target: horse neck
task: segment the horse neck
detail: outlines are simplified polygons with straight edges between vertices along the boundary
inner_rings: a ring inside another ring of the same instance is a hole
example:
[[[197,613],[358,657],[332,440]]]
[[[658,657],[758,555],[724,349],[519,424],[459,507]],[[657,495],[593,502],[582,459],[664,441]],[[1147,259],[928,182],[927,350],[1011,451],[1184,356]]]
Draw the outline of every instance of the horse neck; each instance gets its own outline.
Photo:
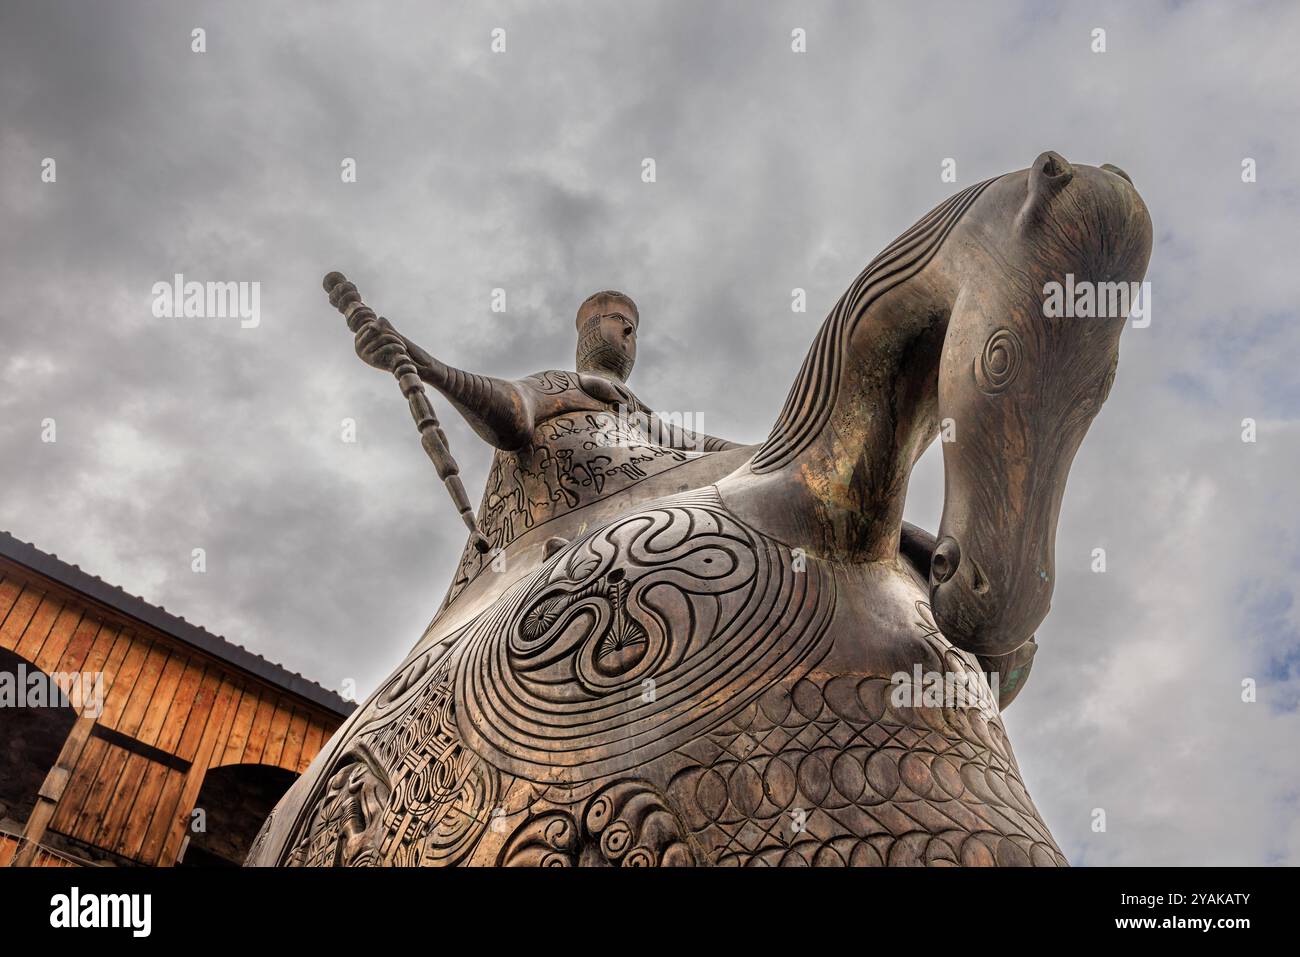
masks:
[[[749,464],[753,483],[783,500],[790,519],[774,519],[784,541],[796,537],[816,554],[847,561],[874,561],[896,553],[907,484],[913,464],[938,432],[937,395],[938,366],[954,293],[941,250],[952,229],[992,180],[970,187],[947,200],[887,247],[858,277],[822,325],[775,426]]]

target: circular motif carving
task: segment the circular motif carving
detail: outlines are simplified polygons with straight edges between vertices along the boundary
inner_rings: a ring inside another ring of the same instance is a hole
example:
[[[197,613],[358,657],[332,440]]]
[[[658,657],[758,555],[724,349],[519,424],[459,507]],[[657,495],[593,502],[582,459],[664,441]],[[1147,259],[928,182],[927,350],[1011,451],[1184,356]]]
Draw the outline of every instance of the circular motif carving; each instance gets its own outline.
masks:
[[[798,766],[798,784],[801,792],[814,802],[819,803],[826,799],[831,787],[831,773],[825,762],[819,754],[815,753],[806,755]]]
[[[551,565],[504,594],[494,615],[486,615],[463,636],[455,664],[457,715],[465,741],[493,765],[527,779],[578,784],[649,761],[697,737],[703,728],[725,719],[808,657],[821,642],[833,608],[833,586],[817,562],[795,574],[789,552],[765,541],[720,507],[712,493],[693,493],[628,516],[570,545]],[[754,802],[762,800],[761,778],[748,781],[746,770],[728,783]],[[820,694],[795,687],[793,706],[822,707]],[[791,699],[777,693],[763,702],[772,715],[789,711]]]
[[[841,753],[836,759],[832,767],[832,779],[837,790],[850,802],[857,802],[865,792],[867,785],[861,748]]]
[[[695,792],[695,802],[702,814],[710,821],[718,821],[725,810],[728,798],[727,783],[717,770],[711,768],[703,771],[697,780]]]
[[[1024,349],[1018,336],[1009,329],[1000,328],[989,337],[982,351],[974,361],[975,380],[981,391],[988,395],[1001,394],[1014,382],[1023,364]]]
[[[788,807],[795,797],[797,785],[796,773],[783,759],[777,758],[769,762],[764,773],[764,788],[766,796],[777,807],[783,809]]]

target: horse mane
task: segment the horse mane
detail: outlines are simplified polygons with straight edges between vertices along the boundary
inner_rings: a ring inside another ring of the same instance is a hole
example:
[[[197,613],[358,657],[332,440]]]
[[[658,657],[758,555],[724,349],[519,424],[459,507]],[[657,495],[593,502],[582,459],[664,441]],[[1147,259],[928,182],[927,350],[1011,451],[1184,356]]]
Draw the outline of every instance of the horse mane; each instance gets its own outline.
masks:
[[[973,185],[944,201],[904,233],[872,260],[841,298],[821,326],[774,427],[751,461],[752,472],[765,473],[781,468],[802,452],[828,421],[839,385],[844,354],[858,321],[876,299],[920,272],[936,253],[952,229],[994,178]]]

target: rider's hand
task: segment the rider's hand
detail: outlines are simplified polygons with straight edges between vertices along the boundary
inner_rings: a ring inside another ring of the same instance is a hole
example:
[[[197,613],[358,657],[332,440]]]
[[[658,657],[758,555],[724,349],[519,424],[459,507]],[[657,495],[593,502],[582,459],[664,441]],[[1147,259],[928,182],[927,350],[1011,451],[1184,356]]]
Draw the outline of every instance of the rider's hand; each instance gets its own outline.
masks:
[[[399,358],[407,351],[405,342],[385,318],[379,317],[375,321],[364,326],[355,338],[355,351],[360,358],[371,366],[384,371],[393,371]]]

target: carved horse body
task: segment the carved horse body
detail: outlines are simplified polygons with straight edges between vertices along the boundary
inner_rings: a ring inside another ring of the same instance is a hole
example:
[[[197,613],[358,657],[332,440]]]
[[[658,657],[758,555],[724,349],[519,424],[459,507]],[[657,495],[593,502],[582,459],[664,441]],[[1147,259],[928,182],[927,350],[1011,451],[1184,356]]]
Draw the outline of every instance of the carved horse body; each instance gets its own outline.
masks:
[[[529,561],[508,577],[479,576],[451,601],[398,670],[344,725],[269,817],[249,857],[250,864],[347,865],[1065,864],[1025,789],[998,714],[999,700],[984,673],[1020,678],[1052,592],[1054,529],[1071,460],[1111,384],[1124,317],[1080,321],[1043,317],[1042,288],[1069,273],[1096,282],[1141,280],[1151,248],[1150,217],[1127,176],[1112,167],[1075,167],[1047,152],[1030,168],[973,186],[940,205],[869,264],[825,321],[769,439],[758,450],[664,475],[547,547],[534,532]],[[900,548],[903,500],[911,468],[943,423],[956,429],[945,445],[945,507],[937,544]],[[924,675],[941,675],[970,692],[963,702],[935,695]]]

